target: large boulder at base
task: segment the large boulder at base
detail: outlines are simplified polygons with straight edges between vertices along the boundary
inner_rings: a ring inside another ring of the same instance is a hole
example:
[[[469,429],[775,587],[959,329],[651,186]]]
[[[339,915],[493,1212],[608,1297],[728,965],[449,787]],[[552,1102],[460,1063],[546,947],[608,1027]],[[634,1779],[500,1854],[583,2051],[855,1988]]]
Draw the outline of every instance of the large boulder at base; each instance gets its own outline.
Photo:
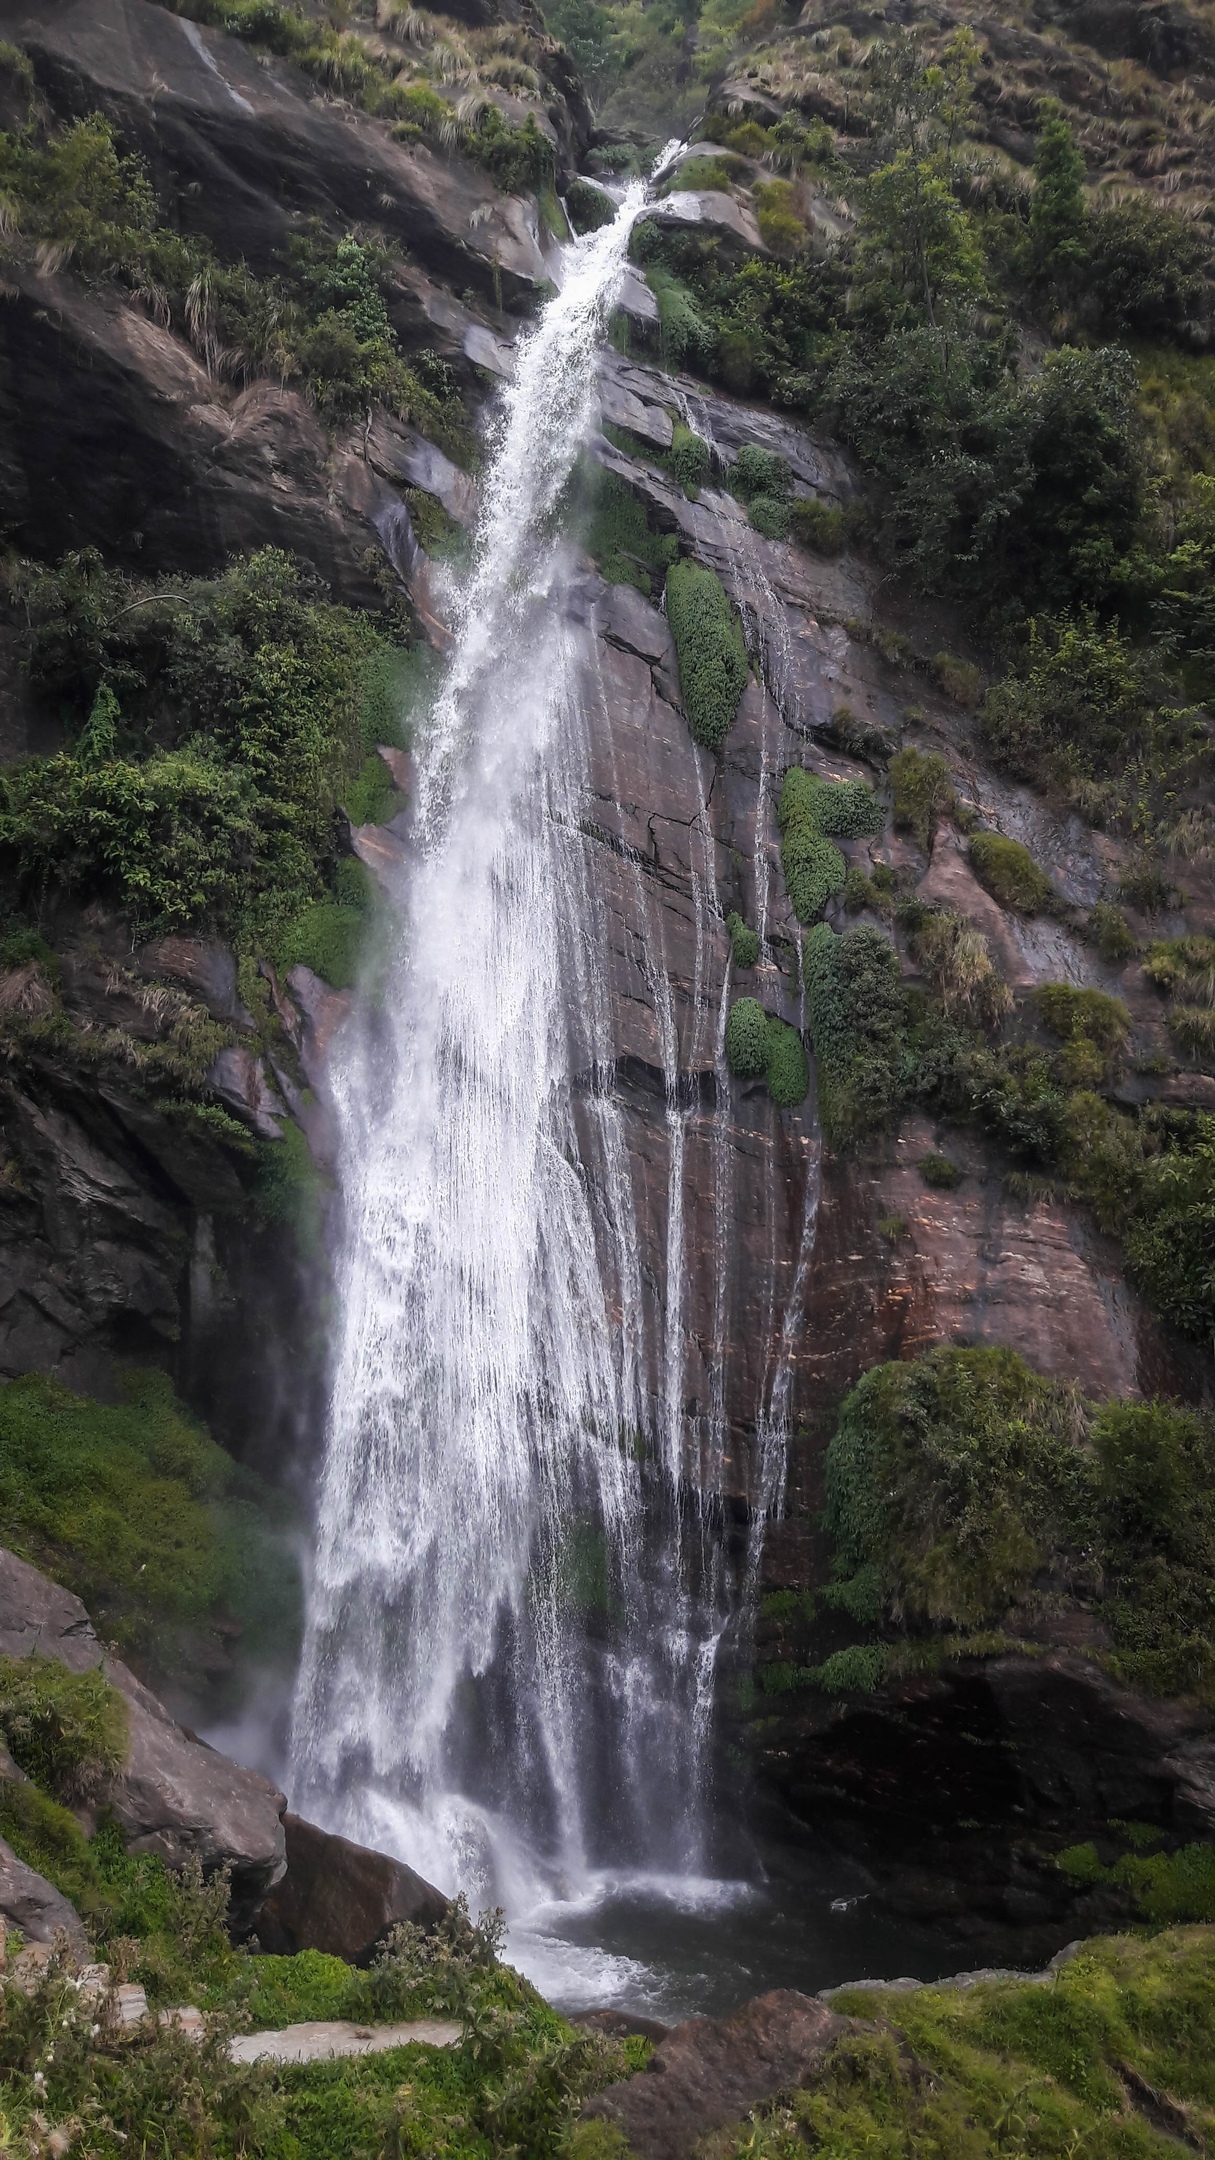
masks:
[[[121,1661],[105,1652],[81,1601],[8,1551],[0,1547],[0,1655],[55,1657],[76,1672],[99,1666],[127,1703],[131,1743],[125,1767],[100,1787],[96,1804],[113,1812],[133,1851],[153,1853],[176,1869],[195,1853],[208,1873],[226,1864],[231,1869],[234,1910],[238,1916],[280,1880],[287,1862],[281,1815],[286,1801],[267,1778],[230,1760],[182,1728]]]
[[[793,1990],[775,1990],[750,2001],[726,2020],[695,2017],[674,2029],[653,2054],[643,2074],[610,2087],[589,2102],[583,2114],[608,2120],[622,2132],[639,2160],[689,2160],[702,2137],[739,2118],[786,2086],[805,2081],[836,2037],[852,2029],[854,2022],[833,2014],[824,2004]]]
[[[285,1818],[287,1873],[258,1910],[254,1924],[261,1949],[274,1954],[293,1954],[306,1948],[339,1956],[353,1964],[368,1964],[393,1925],[406,1921],[433,1927],[447,1913],[449,1900],[406,1865],[388,1856],[357,1845],[288,1813]]]
[[[71,1903],[47,1880],[19,1859],[7,1842],[0,1838],[0,1918],[6,1927],[18,1929],[27,1942],[53,1943],[59,1933],[66,1935],[72,1951],[81,1960],[89,1955],[85,1928]]]

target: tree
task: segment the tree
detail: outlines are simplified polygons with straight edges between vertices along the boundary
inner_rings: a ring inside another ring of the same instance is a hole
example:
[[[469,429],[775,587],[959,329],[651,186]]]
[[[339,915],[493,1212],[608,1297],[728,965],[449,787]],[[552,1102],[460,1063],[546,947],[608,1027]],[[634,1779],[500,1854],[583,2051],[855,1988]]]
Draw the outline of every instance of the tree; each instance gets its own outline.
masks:
[[[1034,183],[1029,219],[1032,266],[1036,275],[1057,279],[1084,259],[1085,204],[1082,189],[1085,167],[1060,104],[1053,100],[1044,100],[1040,110],[1042,117],[1033,167]]]

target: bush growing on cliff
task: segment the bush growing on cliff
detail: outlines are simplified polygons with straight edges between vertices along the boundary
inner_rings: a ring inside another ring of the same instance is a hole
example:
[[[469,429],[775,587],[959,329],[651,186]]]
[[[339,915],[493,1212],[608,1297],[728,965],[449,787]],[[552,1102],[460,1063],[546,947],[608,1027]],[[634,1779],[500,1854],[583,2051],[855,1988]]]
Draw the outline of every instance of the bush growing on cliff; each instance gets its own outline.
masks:
[[[901,1099],[907,1011],[900,983],[898,959],[888,939],[873,925],[859,925],[838,938],[827,924],[818,924],[805,939],[803,964],[809,1029],[818,1065],[820,1120],[829,1145],[842,1148],[889,1119]]]
[[[271,949],[301,907],[324,896],[323,866],[336,852],[338,802],[361,772],[370,730],[396,726],[391,711],[394,649],[370,619],[329,603],[319,583],[279,550],[264,549],[212,580],[160,580],[154,592],[105,570],[92,550],[68,557],[58,571],[22,563],[11,578],[10,600],[24,618],[31,679],[39,693],[78,715],[76,746],[53,757],[27,760],[0,780],[0,847],[31,880],[48,875],[114,895],[140,934],[210,927],[251,948]],[[109,697],[100,734],[100,691]]]
[[[667,576],[666,610],[677,650],[681,689],[693,739],[714,751],[719,751],[734,719],[749,676],[746,651],[738,615],[714,572],[690,561],[678,562]]]
[[[767,1018],[761,1005],[755,998],[741,998],[731,1006],[727,1021],[725,1044],[727,1060],[731,1071],[740,1079],[755,1079],[764,1072],[767,1060]]]
[[[97,1667],[77,1674],[57,1660],[35,1654],[28,1657],[0,1657],[0,1731],[15,1761],[28,1777],[60,1799],[78,1801],[90,1798],[103,1775],[121,1768],[130,1746],[126,1704]]]
[[[1114,1642],[1105,1662],[1118,1677],[1160,1694],[1215,1693],[1215,1420],[1208,1414],[1159,1403],[1084,1404],[1075,1390],[1037,1375],[1010,1349],[946,1349],[871,1370],[847,1397],[827,1456],[828,1527],[836,1543],[837,1600],[856,1618],[916,1632],[1020,1627],[1039,1604],[1048,1613],[1061,1595],[1099,1613]]]
[[[1001,906],[1029,915],[1049,911],[1055,903],[1056,896],[1049,879],[1023,844],[998,833],[984,832],[975,835],[970,843],[969,857],[976,876]]]
[[[883,813],[869,789],[859,782],[830,783],[797,766],[786,773],[778,806],[778,823],[781,831],[782,861],[786,886],[799,922],[812,922],[833,894],[843,889],[848,866],[829,836],[855,837],[877,831],[883,821]]]

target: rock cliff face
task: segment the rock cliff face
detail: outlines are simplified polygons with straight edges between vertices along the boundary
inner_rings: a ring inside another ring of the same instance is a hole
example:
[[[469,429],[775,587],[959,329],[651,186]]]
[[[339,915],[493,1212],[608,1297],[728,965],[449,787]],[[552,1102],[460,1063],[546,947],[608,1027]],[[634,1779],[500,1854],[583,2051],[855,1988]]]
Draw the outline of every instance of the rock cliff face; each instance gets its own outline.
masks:
[[[666,617],[630,586],[607,586],[583,558],[570,606],[587,643],[585,860],[609,958],[610,1031],[636,1216],[644,1385],[654,1425],[679,1424],[689,1476],[743,1518],[781,1470],[789,1519],[769,1536],[766,1586],[798,1591],[820,1577],[821,1458],[839,1399],[868,1366],[940,1342],[1005,1344],[1095,1394],[1202,1393],[1203,1370],[1145,1311],[1108,1241],[1064,1198],[1016,1199],[982,1137],[950,1138],[963,1181],[951,1192],[927,1189],[914,1165],[940,1138],[922,1117],[850,1158],[823,1159],[812,1099],[792,1110],[727,1074],[723,1024],[736,984],[724,917],[733,909],[790,957],[801,939],[781,875],[775,796],[788,765],[880,785],[888,754],[905,743],[942,754],[959,797],[990,825],[1031,844],[1068,907],[1033,922],[1003,910],[977,882],[952,826],[925,852],[899,833],[843,844],[859,867],[886,864],[983,931],[1013,991],[1059,980],[1117,993],[1130,1004],[1140,1067],[1164,1044],[1160,1013],[1135,970],[1105,966],[1072,926],[1117,875],[1127,851],[983,769],[961,712],[919,665],[957,626],[914,614],[850,553],[829,561],[760,535],[711,479],[694,501],[649,456],[687,415],[727,460],[751,444],[785,458],[800,495],[845,502],[853,482],[837,452],[775,415],[614,351],[603,357],[603,412],[618,431],[593,454],[726,585],[745,622],[754,674],[719,760],[692,742]],[[475,513],[474,483],[416,429],[383,414],[327,429],[302,394],[263,379],[241,388],[209,369],[178,330],[117,287],[90,282],[47,257],[15,272],[0,314],[0,518],[30,554],[94,546],[125,565],[211,573],[233,552],[269,543],[299,553],[351,604],[379,605],[386,582],[438,647],[442,604],[405,492],[423,487],[462,525]],[[12,1063],[0,1084],[0,1372],[47,1371],[102,1393],[116,1355],[164,1360],[246,1454],[268,1462],[306,1451],[320,1396],[319,1311],[282,1236],[248,1237],[237,1175],[222,1149],[51,1047]],[[463,160],[395,141],[385,123],[321,95],[294,69],[142,0],[0,0],[0,36],[28,52],[39,97],[62,118],[102,110],[142,154],[182,227],[265,270],[300,217],[372,222],[400,252],[389,312],[404,349],[436,352],[479,399],[510,369],[510,342],[555,266],[533,199],[505,195]],[[786,1721],[758,1762],[789,1806],[906,1810],[905,1766],[919,1762],[933,1790],[958,1779],[977,1730],[1004,1806],[1025,1805],[999,1751],[1010,1738],[1041,1817],[1134,1812],[1148,1788],[1181,1828],[1211,1821],[1208,1721],[1153,1722],[1059,1645],[1035,1665],[1013,1659],[918,1687],[869,1712]],[[72,1025],[161,1041],[169,990],[229,1031],[206,1084],[252,1134],[272,1141],[294,1116],[325,1164],[325,1047],[346,1006],[304,969],[272,991],[299,1064],[273,1065],[237,993],[233,956],[201,940],[138,948],[112,912],[59,895],[47,902]],[[48,748],[5,644],[4,752]],[[746,986],[795,1025],[804,1021],[795,969],[764,965]],[[1187,1069],[1154,1084],[1164,1100],[1211,1108],[1215,1082]],[[1189,928],[1210,926],[1210,879],[1191,878]],[[372,865],[401,838],[364,828],[351,844]],[[573,89],[561,125],[567,154],[586,129]],[[1080,1752],[1062,1737],[1078,1716],[1091,1726]]]

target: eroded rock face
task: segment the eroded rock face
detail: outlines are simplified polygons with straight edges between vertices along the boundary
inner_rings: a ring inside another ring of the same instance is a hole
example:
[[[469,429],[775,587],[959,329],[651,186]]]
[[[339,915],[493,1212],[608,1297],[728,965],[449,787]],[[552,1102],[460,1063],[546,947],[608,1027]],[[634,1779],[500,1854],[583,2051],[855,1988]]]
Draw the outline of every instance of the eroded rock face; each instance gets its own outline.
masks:
[[[207,1872],[230,1866],[236,1913],[259,1901],[286,1871],[286,1846],[281,1817],[286,1801],[269,1780],[218,1753],[180,1727],[120,1660],[103,1650],[82,1601],[0,1547],[0,1654],[17,1657],[35,1654],[58,1659],[75,1673],[98,1667],[126,1701],[131,1741],[126,1765],[100,1787],[96,1803],[111,1810],[133,1851],[153,1853],[175,1869],[195,1854]]]
[[[641,2075],[608,2088],[585,2105],[583,2117],[605,2120],[620,2129],[638,2160],[689,2160],[704,2136],[746,2116],[749,2110],[787,2086],[806,2082],[836,2038],[855,2028],[855,2021],[835,2015],[822,2002],[790,1990],[776,1990],[752,2000],[727,2019],[692,2018],[676,2028],[659,2044]]]

